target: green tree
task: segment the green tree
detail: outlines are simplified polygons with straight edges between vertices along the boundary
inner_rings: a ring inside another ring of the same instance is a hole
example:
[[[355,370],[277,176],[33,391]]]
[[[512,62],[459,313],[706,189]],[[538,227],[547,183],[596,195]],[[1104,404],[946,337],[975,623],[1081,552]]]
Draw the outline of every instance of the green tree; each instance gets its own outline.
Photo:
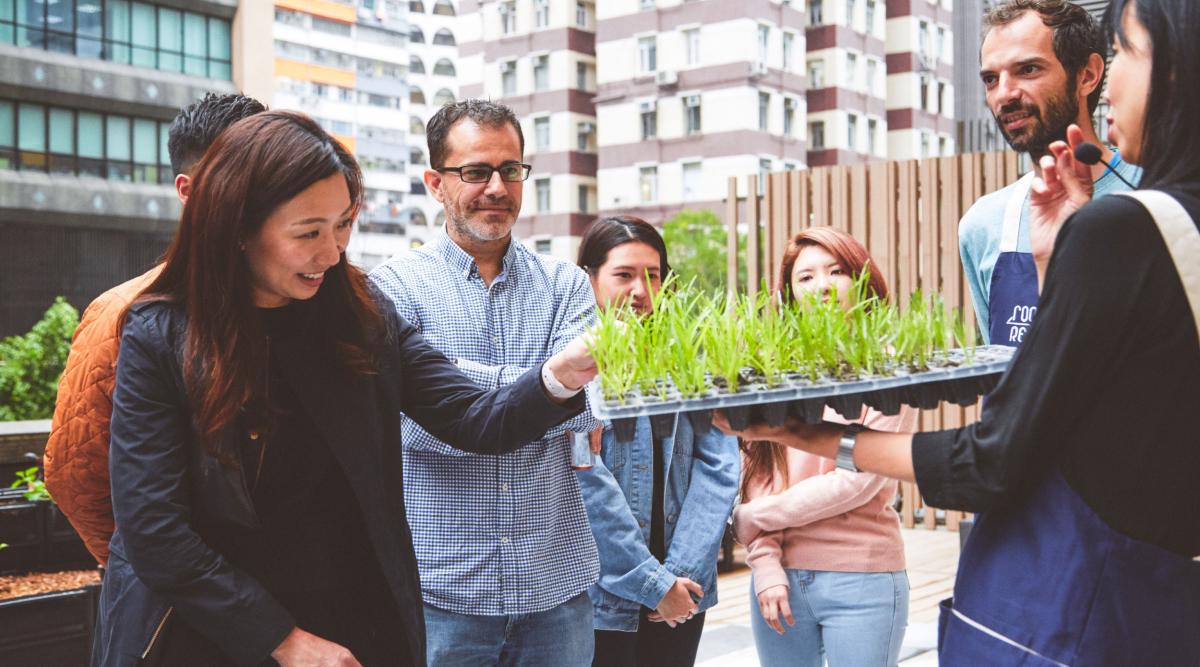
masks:
[[[706,209],[696,210],[682,210],[663,224],[663,236],[666,243],[672,268],[679,276],[681,285],[685,285],[695,278],[695,286],[706,291],[724,291],[726,287],[727,259],[727,233],[726,226],[716,213]],[[739,256],[739,285],[744,286],[746,278],[744,258]],[[739,248],[745,248],[745,234],[739,232]]]
[[[78,311],[59,296],[40,321],[25,335],[12,336],[0,341],[0,421],[50,418],[53,414],[58,382],[64,369],[73,333],[79,321]]]

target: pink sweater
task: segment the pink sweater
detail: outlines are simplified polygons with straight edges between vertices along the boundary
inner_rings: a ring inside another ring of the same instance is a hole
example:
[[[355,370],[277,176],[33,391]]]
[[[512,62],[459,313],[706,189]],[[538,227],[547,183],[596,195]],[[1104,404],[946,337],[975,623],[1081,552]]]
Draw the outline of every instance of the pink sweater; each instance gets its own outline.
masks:
[[[788,584],[784,568],[850,572],[888,572],[905,569],[905,560],[898,516],[891,505],[898,486],[895,481],[869,473],[853,473],[836,469],[835,462],[788,447],[786,453],[789,487],[781,490],[784,480],[776,479],[772,485],[760,480],[748,486],[747,496],[734,512],[734,525],[738,541],[748,546],[748,562],[753,570],[756,594],[772,586]],[[872,430],[913,433],[917,424],[917,410],[904,406],[899,415],[890,417],[865,407],[862,423]],[[823,418],[828,422],[849,423],[827,407]]]

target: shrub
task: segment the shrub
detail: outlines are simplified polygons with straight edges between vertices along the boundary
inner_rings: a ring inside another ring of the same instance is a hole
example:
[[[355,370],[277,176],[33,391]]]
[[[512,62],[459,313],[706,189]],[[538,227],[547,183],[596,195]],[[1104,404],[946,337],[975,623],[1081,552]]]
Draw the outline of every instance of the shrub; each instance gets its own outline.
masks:
[[[73,332],[78,324],[79,312],[59,296],[40,321],[25,335],[12,336],[0,341],[0,421],[50,418],[53,413],[58,383],[65,366]]]

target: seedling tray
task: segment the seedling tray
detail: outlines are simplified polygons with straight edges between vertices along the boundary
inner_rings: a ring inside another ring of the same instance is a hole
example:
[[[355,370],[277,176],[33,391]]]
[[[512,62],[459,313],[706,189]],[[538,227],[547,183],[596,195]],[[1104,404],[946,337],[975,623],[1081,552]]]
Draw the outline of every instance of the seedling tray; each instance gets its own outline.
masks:
[[[927,410],[935,408],[943,401],[965,406],[974,404],[980,396],[991,391],[1007,367],[1016,349],[1004,346],[976,347],[971,353],[969,364],[964,350],[954,349],[939,353],[931,361],[929,370],[913,372],[898,368],[894,374],[837,380],[829,378],[810,379],[799,374],[790,374],[772,388],[753,380],[734,393],[715,387],[699,397],[683,398],[673,386],[667,386],[664,398],[636,393],[627,395],[620,400],[604,399],[598,379],[586,386],[592,412],[597,418],[613,421],[618,441],[628,441],[632,437],[637,417],[686,413],[696,429],[708,427],[713,409],[724,409],[734,429],[743,428],[754,420],[780,426],[790,414],[810,423],[819,423],[827,405],[846,418],[857,418],[864,404],[888,415],[897,414],[903,404]]]

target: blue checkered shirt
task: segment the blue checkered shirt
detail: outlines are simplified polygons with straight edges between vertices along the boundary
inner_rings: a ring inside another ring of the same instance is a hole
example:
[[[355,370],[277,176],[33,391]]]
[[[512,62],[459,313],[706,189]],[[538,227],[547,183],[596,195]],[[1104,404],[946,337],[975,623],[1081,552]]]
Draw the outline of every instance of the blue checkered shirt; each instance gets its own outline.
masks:
[[[597,424],[588,410],[509,455],[473,455],[450,447],[407,419],[403,420],[404,493],[425,602],[441,609],[471,615],[506,615],[546,611],[584,592],[598,577],[598,557],[575,474],[570,465],[566,429],[588,432]],[[473,258],[441,232],[434,240],[376,268],[369,276],[433,347],[455,360],[464,373],[486,389],[509,383],[563,348],[591,322],[596,306],[587,274],[573,264],[531,252],[514,239],[503,258],[502,271],[489,288],[480,277]]]

